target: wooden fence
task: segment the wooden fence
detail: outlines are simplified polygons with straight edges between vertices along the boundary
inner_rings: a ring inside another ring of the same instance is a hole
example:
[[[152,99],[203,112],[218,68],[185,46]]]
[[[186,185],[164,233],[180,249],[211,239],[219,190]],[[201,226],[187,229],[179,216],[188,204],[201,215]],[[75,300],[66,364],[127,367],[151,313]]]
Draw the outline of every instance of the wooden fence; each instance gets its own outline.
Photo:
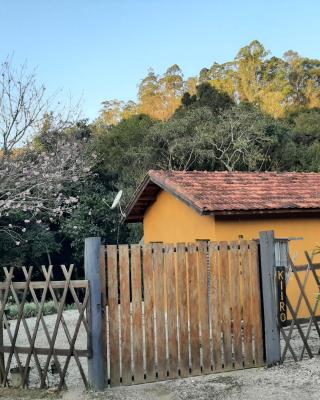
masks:
[[[320,280],[318,274],[318,270],[320,269],[320,265],[312,262],[312,258],[308,252],[305,252],[307,265],[296,265],[288,255],[288,266],[285,270],[286,280],[285,285],[288,286],[294,284],[299,288],[298,292],[291,292],[284,290],[283,306],[286,314],[284,317],[279,319],[279,325],[281,341],[281,362],[288,361],[299,361],[305,358],[311,358],[320,354],[320,319],[319,315],[320,289]],[[300,312],[303,307],[305,309],[302,316]],[[315,290],[310,291],[310,287],[315,287]]]
[[[31,268],[3,268],[4,275],[4,281],[0,283],[0,383],[5,386],[10,386],[13,381],[13,371],[20,375],[20,386],[24,387],[28,386],[31,379],[31,386],[46,387],[50,385],[49,378],[51,372],[54,377],[54,385],[60,389],[66,386],[66,378],[70,368],[78,368],[82,380],[85,386],[88,387],[86,374],[80,361],[80,357],[88,357],[89,353],[87,346],[88,320],[89,285],[87,280],[72,280],[73,265],[69,267],[61,266],[57,272],[63,277],[60,281],[53,280],[53,267]],[[71,324],[64,312],[67,304],[67,296],[75,308],[76,318],[72,318]],[[26,316],[26,308],[31,300],[36,306],[36,316],[30,321]],[[44,308],[48,301],[52,301],[56,314],[49,317],[44,317]],[[11,320],[7,314],[7,307],[10,301],[12,306],[16,306],[18,311],[16,319]],[[84,336],[85,348],[80,349],[76,347],[79,333],[82,329]],[[79,301],[79,292],[82,296]]]
[[[188,244],[182,243],[176,245],[160,244],[106,246],[107,314],[107,334],[108,376],[111,386],[155,381],[228,370],[254,367],[263,365],[263,347],[258,250],[256,242],[242,240],[238,242],[200,242]]]

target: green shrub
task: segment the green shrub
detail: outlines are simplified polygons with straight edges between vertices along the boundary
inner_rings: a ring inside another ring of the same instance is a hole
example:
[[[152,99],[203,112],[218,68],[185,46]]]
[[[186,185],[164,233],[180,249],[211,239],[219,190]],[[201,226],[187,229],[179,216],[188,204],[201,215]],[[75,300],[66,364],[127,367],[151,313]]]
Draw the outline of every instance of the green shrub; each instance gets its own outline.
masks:
[[[31,302],[28,302],[24,304],[24,316],[25,318],[36,317],[38,313],[39,307],[35,303]],[[15,304],[11,304],[6,306],[6,310],[7,318],[10,319],[17,319],[19,313],[18,306]],[[45,303],[44,303],[42,315],[51,315],[57,313],[57,311],[54,305],[54,301],[49,301]],[[75,304],[69,304],[64,307],[64,310],[71,310],[76,309],[76,308]]]

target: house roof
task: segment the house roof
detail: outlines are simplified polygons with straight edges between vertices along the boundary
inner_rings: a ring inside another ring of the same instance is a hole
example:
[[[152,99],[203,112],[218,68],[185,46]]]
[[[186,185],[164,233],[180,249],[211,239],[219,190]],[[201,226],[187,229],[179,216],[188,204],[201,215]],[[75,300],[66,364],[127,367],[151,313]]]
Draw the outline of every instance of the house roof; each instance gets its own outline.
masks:
[[[311,212],[320,211],[320,173],[306,173],[288,172],[284,173],[268,172],[218,172],[196,171],[174,171],[150,170],[127,207],[126,222],[138,222],[143,220],[144,211],[156,200],[158,192],[162,189],[172,194],[202,214],[227,215],[300,212]]]

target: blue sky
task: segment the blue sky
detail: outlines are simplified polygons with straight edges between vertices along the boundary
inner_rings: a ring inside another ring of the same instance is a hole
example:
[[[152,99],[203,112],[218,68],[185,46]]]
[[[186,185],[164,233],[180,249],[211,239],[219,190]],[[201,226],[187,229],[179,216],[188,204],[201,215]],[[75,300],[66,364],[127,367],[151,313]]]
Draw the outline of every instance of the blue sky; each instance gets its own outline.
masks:
[[[202,67],[211,65],[213,61],[224,62],[233,59],[239,48],[258,38],[275,56],[280,56],[287,50],[292,49],[307,57],[320,58],[319,40],[320,36],[320,1],[270,0],[263,1],[255,0],[196,0],[64,0],[0,0],[0,58],[14,54],[14,62],[19,64],[27,60],[29,67],[37,67],[39,81],[45,83],[50,93],[62,88],[66,96],[70,93],[74,99],[83,98],[83,115],[92,119],[97,116],[102,100],[116,98],[125,100],[135,99],[139,82],[146,74],[149,67],[153,67],[158,73],[164,72],[167,67],[175,63],[181,67],[186,77],[197,74]]]

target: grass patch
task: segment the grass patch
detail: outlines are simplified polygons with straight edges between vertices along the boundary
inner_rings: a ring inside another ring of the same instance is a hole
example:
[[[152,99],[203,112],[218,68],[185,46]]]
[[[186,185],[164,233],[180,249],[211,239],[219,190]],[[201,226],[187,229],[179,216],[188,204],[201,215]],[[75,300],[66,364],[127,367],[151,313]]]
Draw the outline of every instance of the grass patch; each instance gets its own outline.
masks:
[[[32,302],[28,302],[24,304],[24,316],[25,318],[36,317],[38,313],[39,309],[39,306]],[[19,312],[18,306],[15,304],[7,304],[5,308],[6,315],[8,319],[17,319]],[[49,315],[56,314],[57,312],[53,301],[49,301],[44,303],[42,315]],[[71,310],[76,309],[76,305],[75,304],[65,305],[64,310]]]

